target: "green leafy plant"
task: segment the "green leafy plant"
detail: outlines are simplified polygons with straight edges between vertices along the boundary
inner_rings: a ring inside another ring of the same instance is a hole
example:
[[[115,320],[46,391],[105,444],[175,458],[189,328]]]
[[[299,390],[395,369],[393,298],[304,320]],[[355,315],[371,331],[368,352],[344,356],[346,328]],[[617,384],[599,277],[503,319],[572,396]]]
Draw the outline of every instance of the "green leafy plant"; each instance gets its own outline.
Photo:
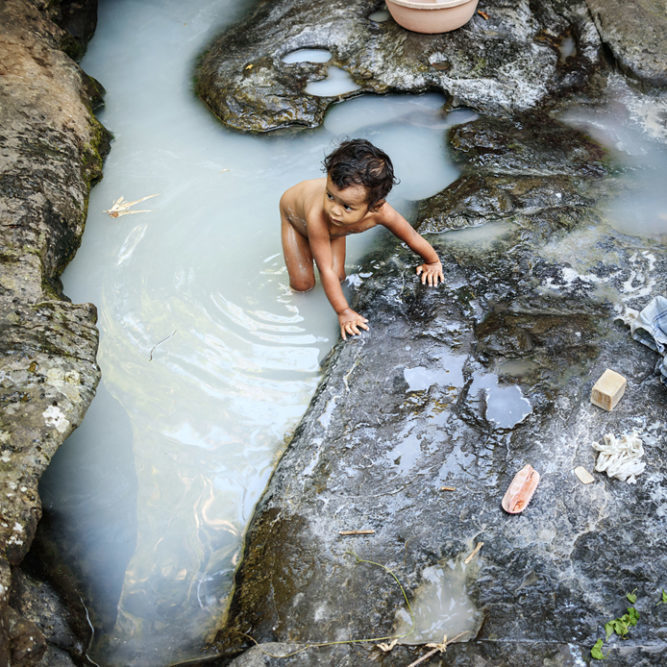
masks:
[[[614,633],[622,639],[627,637],[630,627],[635,626],[639,618],[639,614],[634,607],[627,607],[627,613],[620,617],[612,620],[606,623],[605,626],[606,637],[605,641],[608,641],[609,639]]]
[[[598,639],[595,644],[591,649],[591,657],[597,660],[601,660],[605,658],[604,654],[602,653],[603,639]]]
[[[624,615],[609,621],[605,624],[605,639],[598,639],[590,651],[592,659],[601,660],[605,658],[602,649],[605,641],[608,641],[615,634],[622,639],[627,638],[630,628],[638,624],[639,613],[634,606],[626,607],[626,612]],[[635,588],[632,592],[626,594],[627,600],[633,604],[636,602],[637,597]],[[665,597],[663,590],[663,598]]]
[[[663,604],[667,604],[667,591],[663,590],[662,591],[662,596],[661,600],[657,603],[658,605]]]

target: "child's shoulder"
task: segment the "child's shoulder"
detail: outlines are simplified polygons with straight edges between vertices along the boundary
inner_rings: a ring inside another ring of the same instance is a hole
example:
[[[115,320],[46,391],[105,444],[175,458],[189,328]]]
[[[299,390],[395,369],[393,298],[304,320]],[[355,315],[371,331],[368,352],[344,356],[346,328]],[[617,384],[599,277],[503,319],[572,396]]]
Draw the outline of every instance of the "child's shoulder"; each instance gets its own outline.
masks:
[[[298,182],[287,189],[284,194],[284,197],[304,200],[319,196],[323,193],[326,183],[326,179],[319,178],[317,179],[309,179]]]
[[[390,222],[402,217],[388,202],[384,201],[378,208],[373,211],[373,214],[378,224],[383,224],[387,222]]]
[[[321,189],[325,187],[326,183],[326,178],[316,178],[314,179],[309,179],[303,180],[295,184],[291,189]]]

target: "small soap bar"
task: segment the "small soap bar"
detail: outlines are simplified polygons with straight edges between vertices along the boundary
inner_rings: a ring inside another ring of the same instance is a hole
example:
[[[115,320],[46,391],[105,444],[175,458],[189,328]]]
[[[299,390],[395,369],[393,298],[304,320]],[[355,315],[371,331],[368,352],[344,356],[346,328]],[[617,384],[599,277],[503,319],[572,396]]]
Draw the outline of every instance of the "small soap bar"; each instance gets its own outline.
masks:
[[[593,475],[581,466],[579,466],[574,469],[574,471],[579,480],[584,484],[589,484],[594,482],[594,478]]]
[[[597,381],[592,389],[591,396],[591,402],[595,405],[604,409],[610,411],[615,407],[623,395],[628,381],[620,374],[608,368]]]

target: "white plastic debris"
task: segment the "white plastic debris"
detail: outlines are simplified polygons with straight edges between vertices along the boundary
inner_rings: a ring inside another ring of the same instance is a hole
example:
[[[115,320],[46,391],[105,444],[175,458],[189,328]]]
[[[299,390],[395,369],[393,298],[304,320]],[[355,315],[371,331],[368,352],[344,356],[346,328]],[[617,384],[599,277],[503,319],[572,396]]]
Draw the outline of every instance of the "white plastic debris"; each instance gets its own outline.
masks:
[[[599,472],[606,472],[609,477],[616,478],[632,484],[636,483],[636,477],[644,471],[646,464],[640,460],[644,453],[642,442],[636,431],[622,435],[618,438],[612,434],[604,434],[603,443],[594,442],[592,446],[598,453],[595,470]]]

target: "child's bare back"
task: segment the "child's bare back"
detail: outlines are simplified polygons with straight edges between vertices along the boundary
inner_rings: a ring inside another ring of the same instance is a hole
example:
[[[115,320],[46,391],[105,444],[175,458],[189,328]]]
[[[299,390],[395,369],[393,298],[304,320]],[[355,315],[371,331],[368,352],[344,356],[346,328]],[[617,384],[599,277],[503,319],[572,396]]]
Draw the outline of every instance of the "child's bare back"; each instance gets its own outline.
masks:
[[[364,231],[379,224],[386,227],[425,260],[416,270],[424,284],[435,285],[444,280],[441,264],[432,246],[396,211],[384,199],[394,183],[393,169],[389,157],[382,151],[366,141],[357,139],[345,142],[324,160],[328,177],[303,181],[289,188],[281,197],[280,204],[283,252],[292,288],[298,291],[307,291],[315,285],[313,262],[317,265],[325,293],[338,316],[342,336],[359,334],[361,329],[368,329],[367,319],[350,308],[339,284],[345,277],[345,236]]]

